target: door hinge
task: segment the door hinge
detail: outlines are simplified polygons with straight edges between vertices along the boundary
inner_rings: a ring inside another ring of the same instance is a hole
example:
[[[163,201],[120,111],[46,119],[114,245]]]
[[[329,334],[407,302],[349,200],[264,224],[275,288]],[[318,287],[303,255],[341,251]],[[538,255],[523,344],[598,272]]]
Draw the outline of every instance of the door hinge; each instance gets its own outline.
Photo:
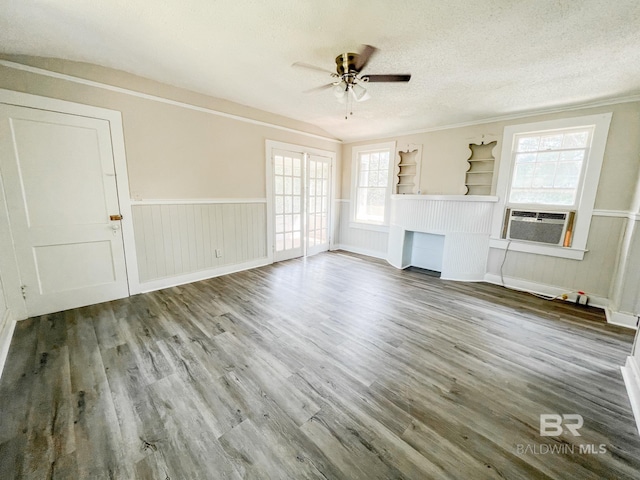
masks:
[[[23,299],[26,299],[26,292],[27,286],[25,285],[23,285],[19,288],[21,288],[21,292]]]

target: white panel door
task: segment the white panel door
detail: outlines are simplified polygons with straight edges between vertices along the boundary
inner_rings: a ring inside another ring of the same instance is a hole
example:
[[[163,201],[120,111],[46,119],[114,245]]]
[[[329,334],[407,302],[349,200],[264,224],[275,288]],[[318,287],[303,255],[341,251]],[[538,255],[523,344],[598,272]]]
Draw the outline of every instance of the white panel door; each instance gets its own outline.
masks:
[[[315,155],[307,155],[307,189],[306,202],[307,232],[306,239],[307,255],[312,255],[319,252],[329,250],[329,210],[331,167],[331,158]]]
[[[129,294],[120,221],[109,218],[119,213],[109,121],[16,106],[0,105],[0,169],[5,191],[17,261],[29,317],[125,297]]]
[[[295,152],[273,149],[273,178],[275,234],[275,252],[274,256],[275,262],[302,256],[304,252],[303,247],[303,234],[304,228],[303,224],[304,198],[304,183],[303,154]]]

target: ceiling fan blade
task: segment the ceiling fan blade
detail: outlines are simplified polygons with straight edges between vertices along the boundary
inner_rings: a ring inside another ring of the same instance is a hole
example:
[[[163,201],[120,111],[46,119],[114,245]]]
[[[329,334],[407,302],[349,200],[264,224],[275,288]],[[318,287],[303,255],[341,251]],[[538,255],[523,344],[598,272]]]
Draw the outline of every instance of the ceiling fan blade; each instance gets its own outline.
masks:
[[[330,74],[331,75],[335,77],[336,73],[331,71],[324,68],[309,64],[302,62],[296,62],[292,64],[293,67],[297,67],[315,70],[318,71]]]
[[[355,65],[355,70],[360,73],[365,67],[368,63],[374,53],[378,51],[376,47],[369,45],[364,45],[362,50],[359,54],[357,61]]]
[[[330,83],[325,85],[324,85],[307,90],[303,91],[303,93],[312,93],[322,91],[330,88],[335,86],[335,84],[334,83]]]
[[[381,75],[365,75],[361,77],[363,81],[372,83],[377,82],[408,82],[411,78],[411,74],[383,74]]]

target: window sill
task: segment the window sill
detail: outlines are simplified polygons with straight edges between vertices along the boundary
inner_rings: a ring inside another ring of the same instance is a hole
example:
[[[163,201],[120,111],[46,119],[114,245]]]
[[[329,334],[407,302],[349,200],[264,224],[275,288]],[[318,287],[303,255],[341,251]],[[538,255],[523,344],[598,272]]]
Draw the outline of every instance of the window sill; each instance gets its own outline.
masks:
[[[389,233],[389,225],[371,224],[356,222],[349,222],[349,227],[358,229],[374,231]]]
[[[508,245],[508,251],[515,251],[555,257],[564,258],[575,260],[583,260],[586,250],[575,248],[569,248],[552,245],[546,245],[535,243],[503,239],[501,238],[490,238],[490,248],[506,250]]]

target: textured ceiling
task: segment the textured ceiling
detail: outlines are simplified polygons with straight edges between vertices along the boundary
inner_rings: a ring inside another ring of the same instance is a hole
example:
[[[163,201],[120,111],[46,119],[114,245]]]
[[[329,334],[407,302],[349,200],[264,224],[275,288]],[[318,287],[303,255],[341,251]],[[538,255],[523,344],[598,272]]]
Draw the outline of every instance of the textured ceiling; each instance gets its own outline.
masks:
[[[369,138],[501,116],[640,94],[640,2],[636,0],[486,0],[482,1],[444,0],[114,0],[97,2],[82,0],[1,0],[0,5],[0,52],[69,59],[110,67],[311,123],[342,139]],[[306,95],[303,91],[332,81],[322,72],[291,67],[297,60],[333,70],[335,57],[342,52],[358,50],[362,44],[372,44],[381,49],[366,68],[366,74],[412,73],[409,84],[369,84],[370,100],[354,105],[354,115],[345,121],[345,108],[337,102],[331,90]]]

